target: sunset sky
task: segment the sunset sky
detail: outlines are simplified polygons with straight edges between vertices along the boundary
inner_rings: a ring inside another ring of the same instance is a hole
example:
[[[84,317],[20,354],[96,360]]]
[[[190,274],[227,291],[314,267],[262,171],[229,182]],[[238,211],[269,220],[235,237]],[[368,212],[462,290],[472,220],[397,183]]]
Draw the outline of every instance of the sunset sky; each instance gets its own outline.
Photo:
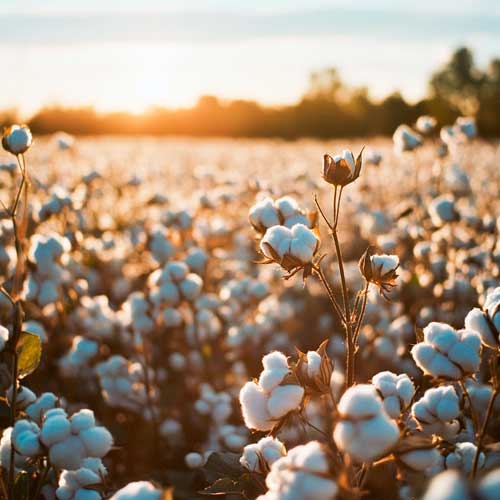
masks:
[[[399,88],[409,99],[417,99],[425,93],[428,76],[458,46],[464,44],[473,49],[480,65],[500,54],[500,2],[496,0],[422,0],[418,2],[357,0],[251,0],[163,0],[0,0],[0,57],[2,72],[0,79],[0,109],[16,107],[27,114],[46,104],[92,105],[102,110],[122,109],[140,111],[152,105],[189,106],[202,94],[212,94],[225,98],[254,99],[267,104],[293,103],[307,88],[309,72],[331,66],[337,67],[346,83],[366,85],[376,98]]]

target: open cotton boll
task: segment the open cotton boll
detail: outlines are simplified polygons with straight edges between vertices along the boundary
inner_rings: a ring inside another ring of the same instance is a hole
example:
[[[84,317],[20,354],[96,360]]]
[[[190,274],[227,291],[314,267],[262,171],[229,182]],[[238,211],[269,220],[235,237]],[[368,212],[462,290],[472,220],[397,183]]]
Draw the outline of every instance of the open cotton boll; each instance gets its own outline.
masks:
[[[424,341],[417,344],[412,348],[411,353],[418,367],[422,369],[425,374],[457,380],[462,378],[466,374],[472,374],[479,370],[480,361],[481,339],[479,334],[472,330],[455,330],[450,326],[444,323],[432,322],[424,328]]]
[[[109,452],[113,444],[113,439],[111,433],[104,427],[91,427],[80,432],[79,436],[82,441],[89,456],[101,458]]]
[[[334,428],[334,439],[338,448],[347,453],[360,462],[370,462],[381,456],[393,446],[399,440],[399,429],[395,422],[389,418],[374,387],[366,384],[361,384],[350,388],[344,393],[338,405],[340,420]]]
[[[497,468],[484,476],[481,480],[478,487],[478,491],[480,495],[481,500],[498,500],[498,493],[500,490],[500,468]]]
[[[193,301],[200,293],[202,289],[203,285],[203,280],[197,274],[191,273],[181,282],[179,286],[181,293],[185,299],[189,301]]]
[[[274,425],[267,406],[267,395],[255,382],[249,381],[244,385],[240,391],[239,398],[245,423],[248,428],[265,431],[272,429]]]
[[[303,263],[307,263],[311,261],[319,243],[317,236],[306,226],[303,224],[296,224],[291,228],[292,236],[290,247],[290,254]]]
[[[267,406],[270,416],[278,419],[284,416],[288,413],[298,408],[302,401],[304,394],[304,390],[301,386],[295,385],[285,385],[276,387],[272,392],[267,402]]]
[[[422,140],[420,136],[411,129],[408,125],[403,124],[398,126],[393,135],[394,146],[397,152],[401,153],[407,151],[411,151],[422,145]]]
[[[442,460],[442,458],[438,450],[433,447],[422,449],[414,449],[398,455],[398,459],[411,469],[415,471],[422,471],[422,472],[435,466]]]
[[[274,351],[267,354],[262,358],[262,363],[263,367],[267,370],[278,369],[285,370],[289,370],[287,357],[279,351]]]
[[[269,228],[280,224],[280,219],[277,208],[276,208],[272,199],[268,197],[259,201],[251,207],[249,214],[249,219],[252,226],[258,230]]]
[[[475,331],[479,333],[483,344],[493,349],[497,349],[499,345],[498,332],[492,326],[488,320],[485,312],[478,308],[474,308],[466,316],[464,323],[466,329]]]
[[[78,433],[83,430],[88,429],[95,426],[95,419],[93,411],[89,409],[83,409],[78,412],[72,415],[70,419],[71,425],[71,431],[74,433]]]
[[[265,234],[260,243],[260,249],[264,255],[270,259],[274,259],[274,256],[270,249],[272,249],[281,259],[290,252],[290,247],[292,238],[292,234],[291,230],[283,226],[276,225],[268,229]]]
[[[455,201],[453,197],[448,195],[445,195],[434,199],[431,203],[429,207],[429,214],[431,217],[432,222],[435,226],[439,227],[443,226],[446,222],[452,222],[458,220],[458,214],[455,207]]]
[[[420,400],[413,404],[411,411],[413,417],[420,423],[424,425],[428,424],[448,422],[459,417],[460,413],[459,399],[453,386],[440,386],[440,387],[428,389]]]
[[[23,419],[16,421],[11,436],[12,441],[17,452],[25,456],[36,456],[42,452],[39,440],[40,430],[38,426],[33,422]]]
[[[471,500],[471,496],[469,494],[469,490],[466,479],[461,476],[457,471],[445,471],[434,477],[431,481],[422,499],[423,500]]]
[[[398,268],[399,264],[399,258],[397,255],[375,254],[370,257],[372,269],[376,271],[380,276],[382,276]]]
[[[196,452],[191,452],[187,454],[186,453],[184,460],[188,468],[193,469],[199,468],[203,466],[204,464],[204,459],[202,455]]]
[[[49,450],[49,458],[52,465],[61,469],[74,470],[79,469],[87,453],[81,440],[78,436],[71,435],[65,440],[52,445]]]
[[[56,443],[63,441],[70,436],[71,430],[71,425],[68,419],[63,415],[56,414],[45,420],[42,427],[40,438],[43,443],[47,446],[50,447]]]
[[[397,419],[400,415],[409,405],[415,393],[415,388],[412,382],[406,374],[397,375],[388,371],[377,373],[372,379],[372,383],[382,398],[385,410],[392,418]]]
[[[308,351],[306,356],[307,358],[307,374],[310,378],[314,378],[314,377],[319,375],[320,373],[322,359],[320,354],[315,351]]]
[[[19,385],[16,398],[16,407],[23,409],[35,402],[37,398],[35,394],[28,388],[24,386]],[[7,392],[7,398],[10,404],[13,397],[13,386],[10,386]]]
[[[160,500],[162,495],[161,490],[157,489],[150,482],[144,481],[139,481],[130,483],[115,493],[109,500]]]
[[[311,441],[305,445],[301,445],[291,449],[287,455],[280,458],[273,463],[270,471],[266,478],[266,484],[270,491],[259,498],[271,500],[279,498],[294,500],[332,500],[336,497],[338,490],[337,484],[329,477],[329,465],[327,456],[321,444],[316,441]]]
[[[472,470],[474,459],[477,449],[476,444],[468,442],[464,442],[462,443],[457,443],[454,450],[445,457],[445,464],[447,469],[460,469],[464,474],[469,474]],[[485,455],[481,451],[478,461],[478,470],[484,466],[485,462]]]

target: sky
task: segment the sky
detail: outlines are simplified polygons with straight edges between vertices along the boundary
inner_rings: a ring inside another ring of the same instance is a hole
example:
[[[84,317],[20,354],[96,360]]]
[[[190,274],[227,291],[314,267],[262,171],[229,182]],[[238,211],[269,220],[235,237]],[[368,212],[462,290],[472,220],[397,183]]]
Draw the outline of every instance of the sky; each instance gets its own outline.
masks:
[[[191,106],[201,95],[212,94],[226,99],[241,98],[277,105],[295,103],[306,91],[310,72],[336,66],[346,84],[367,86],[376,99],[399,89],[409,100],[416,100],[426,94],[426,83],[432,71],[446,60],[455,48],[465,44],[474,51],[478,64],[485,65],[490,58],[500,55],[500,0],[351,0],[0,0],[0,109],[15,108],[28,115],[44,105],[93,106],[100,110],[126,110],[138,112],[156,105],[175,107]]]

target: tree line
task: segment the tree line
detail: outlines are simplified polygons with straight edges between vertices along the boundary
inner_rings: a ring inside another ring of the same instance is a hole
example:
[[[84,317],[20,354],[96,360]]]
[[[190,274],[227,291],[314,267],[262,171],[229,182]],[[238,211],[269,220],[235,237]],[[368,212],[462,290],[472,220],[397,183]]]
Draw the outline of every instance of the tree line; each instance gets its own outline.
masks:
[[[481,136],[500,136],[500,59],[492,59],[485,69],[477,67],[470,49],[460,47],[442,67],[438,68],[429,79],[427,97],[416,103],[409,103],[397,92],[377,102],[370,98],[367,88],[346,86],[335,69],[329,68],[311,75],[308,90],[297,104],[279,107],[264,107],[253,101],[243,100],[222,101],[213,96],[202,96],[192,108],[175,110],[157,107],[137,116],[124,112],[100,113],[90,107],[73,109],[56,107],[42,108],[29,121],[29,127],[37,134],[51,133],[61,130],[76,135],[99,134],[129,134],[252,137],[276,137],[290,139],[301,137],[323,138],[380,135],[390,135],[400,123],[413,123],[421,114],[433,115],[440,125],[451,124],[458,115],[475,116]],[[0,114],[0,124],[15,120],[15,112]]]

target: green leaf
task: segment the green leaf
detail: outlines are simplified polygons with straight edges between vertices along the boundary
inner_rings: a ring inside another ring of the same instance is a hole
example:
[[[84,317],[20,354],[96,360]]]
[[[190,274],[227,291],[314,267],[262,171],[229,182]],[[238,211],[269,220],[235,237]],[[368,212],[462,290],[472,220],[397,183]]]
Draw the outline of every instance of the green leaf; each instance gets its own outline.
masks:
[[[32,373],[39,366],[42,351],[40,337],[37,335],[27,332],[22,332],[16,347],[18,358],[18,378],[21,379]]]
[[[26,471],[22,471],[17,474],[15,481],[14,488],[14,497],[18,500],[28,500],[30,492],[30,476]]]
[[[214,452],[209,457],[203,469],[208,482],[213,482],[221,478],[229,478],[237,481],[246,470],[240,465],[239,460],[240,455],[228,452],[224,453]]]

